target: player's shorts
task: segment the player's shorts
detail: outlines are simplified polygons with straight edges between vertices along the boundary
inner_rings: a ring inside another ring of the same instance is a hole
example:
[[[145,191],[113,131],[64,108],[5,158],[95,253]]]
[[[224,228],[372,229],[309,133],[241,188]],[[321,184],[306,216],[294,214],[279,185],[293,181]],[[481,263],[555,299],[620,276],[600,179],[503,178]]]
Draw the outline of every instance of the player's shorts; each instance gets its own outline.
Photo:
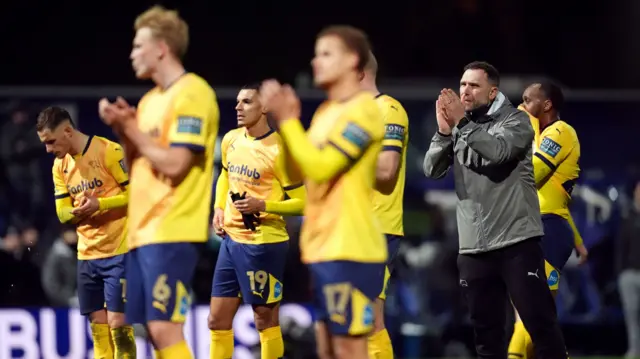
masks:
[[[260,305],[276,303],[282,299],[283,291],[282,283],[289,245],[289,241],[263,244],[247,244],[234,241],[228,236],[224,236],[219,251],[213,278],[211,297],[242,297],[245,303],[249,304]]]
[[[374,318],[373,302],[382,290],[385,267],[385,263],[365,263],[349,261],[330,261],[309,264],[309,269],[312,283],[315,311],[315,320],[326,323],[329,332],[334,335],[342,335],[355,336],[369,334],[373,328]]]
[[[183,324],[191,304],[191,283],[199,257],[198,243],[179,242],[181,243],[169,243],[151,244],[136,248],[129,252],[127,262],[127,269],[126,316],[127,322],[133,324],[151,321],[169,321]]]
[[[545,266],[548,284],[551,290],[557,290],[559,284],[560,274],[571,255],[575,247],[574,240],[574,233],[568,221],[559,215],[551,214],[542,214],[542,221],[545,233],[541,240],[541,244],[546,262]]]
[[[78,295],[80,310],[82,315],[87,315],[105,308],[109,311],[113,312],[124,313],[125,309],[124,301],[125,285],[125,265],[126,259],[125,254],[120,254],[112,257],[89,260],[79,260],[77,269],[78,291]]]
[[[387,295],[388,287],[389,280],[394,268],[395,260],[396,259],[400,244],[400,240],[404,237],[398,235],[386,234],[388,254],[388,258],[385,269],[384,279],[382,292],[379,294],[378,298],[385,300]]]

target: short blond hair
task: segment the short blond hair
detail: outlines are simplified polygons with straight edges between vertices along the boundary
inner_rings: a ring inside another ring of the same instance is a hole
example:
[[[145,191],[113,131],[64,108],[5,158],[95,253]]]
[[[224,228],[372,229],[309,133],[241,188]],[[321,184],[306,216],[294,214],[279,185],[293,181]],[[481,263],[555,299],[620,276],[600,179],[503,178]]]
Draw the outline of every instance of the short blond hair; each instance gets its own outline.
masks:
[[[165,41],[174,55],[180,59],[182,59],[186,53],[189,41],[189,31],[187,23],[181,18],[176,10],[169,10],[159,5],[152,7],[137,17],[134,24],[135,32],[145,27],[150,29],[154,37]]]
[[[376,75],[378,71],[378,63],[375,56],[374,56],[373,52],[369,52],[369,55],[368,60],[365,66],[364,70]]]

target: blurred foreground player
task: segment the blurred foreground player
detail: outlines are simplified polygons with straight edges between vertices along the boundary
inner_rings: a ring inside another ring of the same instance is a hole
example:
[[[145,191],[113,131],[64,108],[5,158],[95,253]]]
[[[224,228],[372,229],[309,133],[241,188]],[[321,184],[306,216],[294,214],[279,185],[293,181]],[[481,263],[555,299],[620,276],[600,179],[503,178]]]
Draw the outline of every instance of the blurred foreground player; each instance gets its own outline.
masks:
[[[562,270],[575,248],[579,255],[582,263],[586,260],[588,253],[569,211],[572,190],[579,175],[580,144],[575,129],[558,117],[564,103],[563,91],[556,85],[548,82],[530,84],[523,94],[523,103],[519,108],[528,112],[535,135],[535,144],[533,160],[535,182],[538,190],[544,235],[541,242],[544,255],[547,283],[554,297],[557,292]],[[518,315],[516,315],[516,322],[508,352],[511,359],[528,358],[533,357],[533,344],[529,335]]]
[[[403,199],[406,173],[405,168],[409,132],[408,128],[409,124],[407,113],[401,104],[394,98],[379,91],[376,84],[378,65],[375,57],[371,52],[360,83],[364,89],[373,93],[380,109],[385,125],[385,132],[382,151],[378,157],[376,176],[376,191],[373,198],[374,211],[378,219],[383,232],[387,239],[388,258],[385,273],[383,290],[374,303],[375,317],[373,334],[369,338],[369,354],[371,358],[384,359],[393,358],[393,349],[389,335],[385,327],[384,316],[384,303],[394,260],[397,254],[400,242],[404,234],[403,225]]]
[[[125,294],[126,290],[125,269],[127,211],[129,179],[124,162],[122,148],[118,144],[98,136],[89,136],[77,130],[68,112],[60,107],[49,107],[40,113],[37,120],[37,134],[46,147],[47,152],[55,155],[52,172],[55,191],[56,212],[61,223],[76,223],[78,238],[78,296],[81,313],[89,317],[93,341],[95,358],[136,358],[136,349],[132,326],[125,324]]]
[[[441,178],[453,167],[457,197],[457,218],[459,237],[459,284],[466,299],[474,331],[477,354],[481,358],[505,358],[506,307],[510,298],[535,342],[539,359],[565,359],[567,355],[561,330],[557,320],[554,300],[547,285],[543,252],[540,243],[543,232],[532,164],[534,132],[527,114],[516,109],[499,90],[499,72],[487,62],[473,62],[465,66],[460,83],[460,98],[452,89],[443,89],[436,103],[438,131],[433,137],[424,161],[425,176],[432,178]]]
[[[233,320],[242,300],[253,307],[256,328],[259,333],[262,359],[278,359],[284,356],[284,345],[279,320],[279,306],[283,293],[283,278],[289,244],[289,239],[283,215],[302,215],[306,194],[301,178],[291,180],[285,171],[282,139],[268,124],[265,109],[260,102],[258,92],[259,86],[244,87],[238,94],[236,108],[239,127],[227,133],[222,140],[222,170],[216,185],[216,199],[214,207],[214,229],[223,239],[216,263],[212,286],[209,321],[211,336],[210,359],[231,359],[234,349]],[[233,201],[232,194],[240,194],[243,199]]]
[[[190,285],[199,254],[198,244],[208,240],[210,204],[213,175],[213,156],[219,121],[219,113],[215,93],[205,80],[193,73],[186,73],[181,61],[188,44],[188,26],[175,12],[156,6],[142,14],[135,21],[136,33],[131,54],[132,65],[138,79],[153,79],[156,86],[140,100],[137,111],[120,98],[113,105],[103,99],[100,103],[100,112],[104,122],[111,126],[121,139],[131,165],[131,184],[129,212],[129,241],[130,251],[127,263],[127,320],[133,323],[145,323],[157,356],[163,359],[192,358],[183,333],[183,324],[191,304]]]
[[[373,329],[374,316],[373,303],[382,290],[385,263],[387,258],[386,242],[371,207],[378,156],[384,135],[384,123],[373,94],[362,90],[359,81],[371,51],[366,35],[360,30],[347,26],[333,26],[323,30],[317,37],[313,67],[315,84],[327,92],[328,99],[316,110],[309,130],[306,134],[300,122],[300,101],[290,86],[282,86],[275,80],[266,81],[261,88],[262,100],[278,124],[288,152],[295,162],[289,169],[304,176],[308,195],[303,227],[300,241],[302,260],[309,265],[317,315],[316,332],[318,353],[321,358],[367,359],[367,337]]]

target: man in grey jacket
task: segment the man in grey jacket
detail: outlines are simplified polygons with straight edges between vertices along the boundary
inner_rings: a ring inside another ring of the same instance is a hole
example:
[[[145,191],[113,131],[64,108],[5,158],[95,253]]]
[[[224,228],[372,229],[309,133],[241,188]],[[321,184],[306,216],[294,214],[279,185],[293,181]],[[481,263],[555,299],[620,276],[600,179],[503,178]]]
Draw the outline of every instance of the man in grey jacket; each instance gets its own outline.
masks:
[[[441,179],[453,165],[457,198],[457,218],[459,237],[459,249],[458,266],[461,286],[467,301],[471,319],[475,331],[476,349],[480,358],[506,358],[506,309],[510,298],[531,335],[539,359],[567,358],[563,337],[556,318],[555,304],[546,282],[543,253],[539,241],[543,233],[539,206],[534,179],[532,161],[532,146],[534,131],[526,114],[514,108],[505,96],[498,91],[499,73],[493,66],[484,62],[473,62],[466,66],[460,84],[461,99],[450,89],[443,90],[436,103],[438,130],[432,139],[424,161],[424,172],[428,178]]]

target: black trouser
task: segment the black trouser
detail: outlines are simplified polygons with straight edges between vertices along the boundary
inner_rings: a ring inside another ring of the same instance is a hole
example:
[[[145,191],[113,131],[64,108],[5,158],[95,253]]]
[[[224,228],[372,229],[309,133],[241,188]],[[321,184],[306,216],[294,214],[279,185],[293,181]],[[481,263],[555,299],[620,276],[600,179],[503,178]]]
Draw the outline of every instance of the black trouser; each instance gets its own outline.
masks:
[[[479,358],[507,358],[506,317],[506,309],[511,299],[532,339],[536,353],[537,359],[566,359],[567,355],[563,337],[557,318],[555,303],[546,281],[543,253],[538,238],[532,238],[504,248],[485,253],[469,255],[458,255],[458,262],[460,285],[467,301],[471,321],[474,328],[476,349]]]

